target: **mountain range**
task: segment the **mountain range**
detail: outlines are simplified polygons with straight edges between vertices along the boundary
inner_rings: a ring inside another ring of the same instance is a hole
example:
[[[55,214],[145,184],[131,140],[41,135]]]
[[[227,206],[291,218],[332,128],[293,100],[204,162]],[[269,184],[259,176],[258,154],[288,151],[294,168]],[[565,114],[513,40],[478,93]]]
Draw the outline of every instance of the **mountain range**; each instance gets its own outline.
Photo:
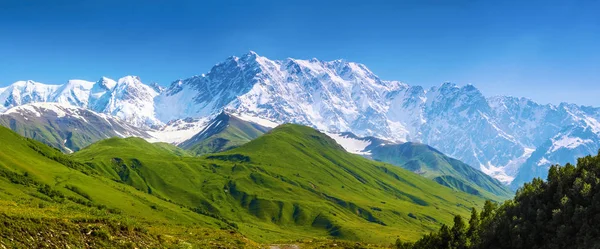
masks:
[[[544,177],[550,165],[574,162],[577,157],[595,153],[600,146],[600,108],[564,103],[558,105],[540,104],[528,99],[506,96],[485,97],[474,85],[460,86],[450,83],[428,88],[408,85],[397,81],[382,80],[362,64],[340,60],[329,61],[292,59],[272,60],[251,52],[239,57],[233,56],[216,65],[207,73],[175,81],[165,88],[146,85],[136,76],[127,76],[117,80],[102,78],[96,82],[72,80],[63,85],[48,85],[32,81],[20,81],[0,90],[0,111],[9,124],[19,112],[24,118],[32,107],[22,107],[34,103],[49,102],[89,111],[118,119],[128,133],[115,129],[122,136],[139,136],[150,140],[179,144],[199,133],[223,111],[261,123],[295,123],[307,125],[331,133],[350,132],[358,136],[380,138],[395,144],[410,142],[427,144],[442,153],[455,158],[515,188],[535,177]],[[79,145],[68,149],[77,150],[83,147]],[[115,135],[105,131],[107,137]],[[107,130],[107,126],[95,130]]]
[[[399,144],[373,137],[359,137],[349,132],[339,133],[328,133],[326,135],[331,138],[345,150],[351,153],[360,155],[366,158],[387,163],[404,168],[452,189],[485,198],[499,201],[510,198],[513,194],[507,187],[497,180],[468,165],[447,156],[429,146],[418,143],[407,142]],[[277,126],[274,124],[262,123],[262,125],[252,122],[225,112],[223,112],[216,117],[200,132],[177,146],[196,155],[201,155],[231,150],[258,138]]]

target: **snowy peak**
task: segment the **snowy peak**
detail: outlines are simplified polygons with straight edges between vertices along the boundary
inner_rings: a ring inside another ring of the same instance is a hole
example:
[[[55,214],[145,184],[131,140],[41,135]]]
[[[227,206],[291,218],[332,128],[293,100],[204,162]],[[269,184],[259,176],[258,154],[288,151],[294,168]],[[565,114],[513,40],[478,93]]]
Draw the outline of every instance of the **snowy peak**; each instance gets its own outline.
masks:
[[[90,91],[87,108],[97,111],[101,111],[105,109],[107,104],[110,99],[110,94],[114,88],[116,86],[117,82],[111,79],[103,77],[96,82]]]
[[[112,91],[115,86],[116,86],[117,82],[111,79],[106,77],[102,77],[96,84],[98,87],[109,91]]]
[[[142,83],[138,76],[126,76],[117,81],[104,77],[95,83],[82,80],[70,80],[66,83],[62,85],[48,85],[32,81],[19,81],[1,90],[0,95],[0,112],[4,112],[9,108],[31,103],[48,102],[86,108],[99,113],[105,113],[118,117],[131,124],[140,127],[149,127],[163,124],[154,117],[154,98],[159,94],[153,88]]]
[[[0,90],[0,112],[12,107],[34,102],[56,102],[85,107],[96,112],[108,114],[138,127],[156,128],[155,138],[178,143],[197,133],[214,117],[223,111],[273,126],[284,123],[299,123],[334,134],[354,145],[349,150],[360,153],[369,153],[362,146],[366,143],[341,134],[348,131],[358,136],[383,138],[397,143],[410,141],[428,144],[451,156],[506,182],[518,177],[521,165],[526,165],[529,159],[541,154],[548,161],[559,154],[570,160],[575,153],[565,153],[560,151],[585,151],[594,147],[600,133],[600,108],[578,106],[573,104],[542,105],[528,99],[502,96],[486,98],[475,86],[446,83],[426,89],[420,86],[410,86],[401,82],[382,80],[363,64],[342,60],[324,61],[316,59],[294,59],[272,60],[251,51],[244,55],[230,57],[215,65],[207,73],[174,81],[165,90],[156,84],[146,86],[137,76],[126,76],[116,81],[105,77],[94,83],[73,81],[61,86],[40,84],[32,81],[19,82]],[[587,129],[591,132],[565,137],[570,127]],[[557,144],[556,149],[552,149],[552,144]],[[187,122],[192,117],[195,121]]]
[[[4,89],[0,95],[0,112],[4,111],[12,107],[35,102],[44,102],[49,101],[51,94],[59,88],[59,85],[47,85],[29,80],[27,81],[20,81],[16,82]]]
[[[150,87],[151,87],[158,93],[162,93],[160,92],[164,91],[165,88],[159,85],[158,83],[154,82],[151,85],[150,83]]]
[[[359,110],[339,110],[338,106],[345,104],[345,100],[352,100],[355,109],[383,111],[384,107],[374,99],[385,95],[387,91],[403,87],[397,82],[382,81],[363,65],[339,60],[328,62],[313,60],[288,59],[281,61],[273,61],[252,52],[240,57],[230,57],[225,62],[217,64],[206,74],[175,82],[156,99],[157,117],[165,123],[169,120],[191,116],[203,116],[225,109],[251,113],[266,118],[286,122],[292,121],[307,124],[322,118],[316,113],[321,110],[332,112],[353,112],[349,120],[345,120],[344,124],[336,125],[330,122],[319,127],[338,126],[339,130],[346,130],[359,116]],[[303,110],[302,102],[315,107]],[[174,112],[166,109],[175,105],[178,110]],[[330,113],[339,116],[348,116],[340,113]],[[298,116],[292,119],[286,117]],[[266,110],[253,112],[258,109]]]
[[[214,66],[208,73],[175,82],[155,99],[157,117],[163,122],[188,117],[203,117],[217,113],[223,110],[280,123],[299,123],[336,134],[346,131],[350,131],[360,136],[371,136],[382,137],[396,142],[413,141],[429,144],[449,155],[460,159],[473,166],[507,180],[513,177],[519,164],[542,142],[577,120],[591,127],[595,125],[599,112],[587,111],[581,114],[580,107],[563,106],[564,112],[557,107],[539,105],[531,101],[494,98],[487,99],[474,85],[459,86],[453,83],[445,83],[427,90],[419,86],[409,86],[397,81],[383,81],[364,65],[343,60],[323,61],[316,59],[303,60],[290,58],[282,60],[271,60],[252,52],[239,57],[233,56]]]
[[[591,127],[585,127],[574,125],[561,130],[554,137],[549,138],[536,149],[520,168],[515,178],[511,183],[511,187],[515,189],[519,187],[524,183],[529,181],[535,177],[546,178],[548,170],[551,165],[558,164],[563,165],[567,163],[576,163],[576,159],[578,158],[596,154],[600,146],[600,138],[599,134],[593,131]]]
[[[118,80],[116,84],[110,92],[106,91],[103,95],[109,94],[106,96],[99,96],[105,105],[98,105],[94,106],[98,112],[107,113],[116,116],[129,123],[139,127],[149,127],[163,124],[154,117],[154,99],[158,94],[154,89],[142,83],[139,77],[135,76],[126,76]]]
[[[81,80],[69,80],[67,83],[59,87],[51,96],[49,101],[63,104],[81,107],[87,107],[90,93],[90,91],[94,85],[94,82],[92,82]]]
[[[465,111],[472,113],[477,111],[488,112],[490,108],[483,94],[476,88],[472,85],[467,85],[460,87],[453,83],[445,83],[438,87],[432,87],[427,93],[427,102],[428,108],[442,110],[454,110]]]

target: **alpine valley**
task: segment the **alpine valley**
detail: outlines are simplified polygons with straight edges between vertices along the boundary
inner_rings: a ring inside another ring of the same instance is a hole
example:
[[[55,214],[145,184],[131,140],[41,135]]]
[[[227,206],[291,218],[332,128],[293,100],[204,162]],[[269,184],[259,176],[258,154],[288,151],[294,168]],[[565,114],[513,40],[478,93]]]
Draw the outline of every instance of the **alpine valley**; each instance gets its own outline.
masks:
[[[0,90],[0,123],[25,136],[36,139],[67,152],[76,151],[98,140],[115,136],[138,136],[153,142],[166,142],[188,148],[195,146],[189,139],[199,140],[198,134],[210,126],[222,111],[238,118],[261,126],[248,137],[233,138],[234,145],[244,144],[276,124],[293,123],[307,125],[322,131],[337,134],[347,131],[355,136],[380,138],[394,144],[413,142],[426,144],[491,176],[514,189],[535,177],[545,177],[550,165],[574,162],[576,158],[595,153],[600,146],[600,108],[582,106],[564,103],[559,105],[540,104],[528,99],[506,96],[485,97],[474,85],[459,86],[449,83],[427,89],[394,81],[382,80],[362,64],[340,60],[330,61],[289,59],[271,60],[251,52],[240,57],[233,56],[216,65],[208,73],[174,81],[165,89],[156,84],[146,85],[136,76],[127,76],[115,81],[104,77],[96,82],[72,80],[63,85],[51,85],[30,81],[20,81]],[[220,140],[203,141],[214,146],[226,148],[231,146]],[[358,141],[364,146],[349,152],[365,154],[366,145]],[[57,103],[40,105],[40,102]],[[349,144],[358,142],[346,139]]]
[[[448,82],[429,89],[381,79],[362,64],[340,60],[329,61],[289,59],[271,60],[251,52],[240,57],[232,56],[203,74],[172,82],[168,87],[143,83],[138,76],[126,76],[117,80],[102,77],[97,81],[71,80],[61,86],[21,80],[0,90],[0,247],[103,248],[288,248],[376,248],[392,244],[396,248],[447,248],[437,242],[446,241],[475,248],[489,248],[489,243],[526,248],[520,224],[533,227],[530,222],[563,219],[582,231],[572,235],[579,245],[593,245],[598,231],[587,228],[595,211],[590,200],[599,200],[596,164],[600,157],[584,157],[600,149],[600,109],[572,104],[542,105],[528,99],[504,96],[486,97],[473,85],[459,86]],[[528,240],[543,243],[542,237],[570,236],[562,230],[539,232],[539,238]],[[468,233],[460,218],[471,214],[471,228]],[[537,203],[538,209],[526,209],[529,201]],[[579,168],[566,164],[581,158]],[[556,189],[565,196],[545,195]],[[456,235],[448,236],[451,221]],[[549,206],[539,204],[548,199]]]

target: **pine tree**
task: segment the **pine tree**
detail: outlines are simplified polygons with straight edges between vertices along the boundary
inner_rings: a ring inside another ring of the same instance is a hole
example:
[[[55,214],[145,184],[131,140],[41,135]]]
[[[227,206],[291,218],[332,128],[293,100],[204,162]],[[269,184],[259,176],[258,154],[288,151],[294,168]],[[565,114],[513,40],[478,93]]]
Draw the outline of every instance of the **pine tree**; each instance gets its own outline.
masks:
[[[444,224],[440,229],[439,235],[438,236],[440,237],[439,242],[439,244],[437,248],[444,249],[452,249],[452,235],[448,226]]]
[[[479,215],[475,208],[472,208],[471,212],[471,216],[469,222],[469,227],[467,231],[467,238],[469,242],[469,246],[476,245],[478,245],[480,240],[479,237],[479,230],[480,222]]]
[[[467,247],[466,225],[465,224],[461,216],[460,215],[456,215],[454,219],[454,224],[451,230],[452,236],[452,248],[455,249],[466,249]]]

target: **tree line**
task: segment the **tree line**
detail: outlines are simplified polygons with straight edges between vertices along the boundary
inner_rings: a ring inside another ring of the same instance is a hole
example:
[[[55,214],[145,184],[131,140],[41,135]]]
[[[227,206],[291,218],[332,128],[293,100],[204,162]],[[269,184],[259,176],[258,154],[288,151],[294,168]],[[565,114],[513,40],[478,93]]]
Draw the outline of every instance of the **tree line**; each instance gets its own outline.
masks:
[[[550,167],[547,181],[537,178],[521,187],[517,192],[514,198],[501,204],[486,201],[483,209],[479,212],[473,208],[468,220],[456,215],[452,227],[444,225],[438,231],[424,236],[416,242],[404,242],[398,239],[394,246],[399,249],[521,249],[561,249],[565,248],[592,249],[600,248],[600,153],[595,156],[589,156],[578,159],[577,166],[569,164],[562,166],[555,165]]]

